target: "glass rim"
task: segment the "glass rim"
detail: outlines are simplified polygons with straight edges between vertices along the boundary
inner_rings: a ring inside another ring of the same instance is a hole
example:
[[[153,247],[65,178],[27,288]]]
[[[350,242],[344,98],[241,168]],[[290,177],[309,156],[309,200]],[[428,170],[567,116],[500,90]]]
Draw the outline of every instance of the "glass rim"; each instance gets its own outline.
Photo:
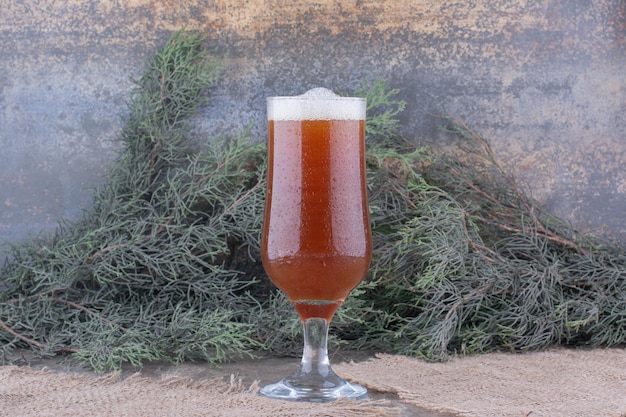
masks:
[[[348,97],[340,96],[328,89],[324,88],[313,88],[301,95],[287,96],[272,96],[266,98],[267,108],[267,119],[278,121],[327,120],[365,120],[367,109],[367,99],[363,97]]]
[[[292,96],[270,96],[266,97],[266,101],[284,100],[307,101],[341,101],[345,100],[364,101],[368,100],[364,97],[348,96],[328,96],[324,97],[316,96],[311,96],[296,95]]]

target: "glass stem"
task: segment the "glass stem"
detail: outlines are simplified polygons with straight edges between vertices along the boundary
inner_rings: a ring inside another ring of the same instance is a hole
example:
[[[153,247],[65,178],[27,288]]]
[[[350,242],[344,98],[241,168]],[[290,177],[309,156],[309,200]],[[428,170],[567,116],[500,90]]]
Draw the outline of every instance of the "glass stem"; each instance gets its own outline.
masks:
[[[329,323],[325,318],[311,318],[304,321],[304,346],[301,364],[293,374],[276,383],[267,385],[260,390],[260,394],[268,397],[292,400],[301,400],[319,402],[335,400],[339,398],[366,398],[367,389],[357,384],[351,384],[334,373],[330,365],[327,348]]]
[[[323,377],[327,377],[333,373],[330,366],[327,349],[329,322],[322,318],[309,318],[303,322],[304,332],[304,347],[300,370],[301,374],[317,374]]]

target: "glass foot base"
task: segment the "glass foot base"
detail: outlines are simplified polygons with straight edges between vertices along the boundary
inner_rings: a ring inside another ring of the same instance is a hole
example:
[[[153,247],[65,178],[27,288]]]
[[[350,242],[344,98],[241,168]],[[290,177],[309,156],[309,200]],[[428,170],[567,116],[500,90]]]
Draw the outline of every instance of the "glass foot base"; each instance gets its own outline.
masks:
[[[359,385],[350,383],[342,379],[338,382],[328,383],[329,387],[303,386],[294,385],[288,377],[278,382],[267,385],[260,389],[259,394],[266,397],[285,400],[297,401],[320,402],[327,402],[339,399],[365,399],[367,396],[367,389]]]

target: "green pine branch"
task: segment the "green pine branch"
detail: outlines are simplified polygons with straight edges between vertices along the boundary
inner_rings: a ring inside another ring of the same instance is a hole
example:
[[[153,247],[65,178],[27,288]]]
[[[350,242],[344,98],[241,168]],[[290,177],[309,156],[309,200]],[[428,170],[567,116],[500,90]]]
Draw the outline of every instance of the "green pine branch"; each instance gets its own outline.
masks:
[[[41,355],[66,354],[102,373],[128,363],[138,366],[149,360],[222,362],[263,352],[275,355],[299,355],[302,346],[299,321],[288,301],[268,280],[260,263],[259,243],[265,192],[265,143],[249,141],[246,131],[236,138],[209,138],[199,151],[192,133],[192,118],[209,97],[208,90],[219,80],[222,62],[205,51],[203,35],[179,31],[146,64],[144,73],[135,83],[119,139],[123,145],[119,158],[111,165],[109,182],[94,191],[92,208],[79,222],[61,222],[53,235],[10,248],[7,262],[0,272],[0,353],[26,347]],[[332,321],[331,343],[344,349],[371,349],[435,359],[499,349],[528,350],[559,344],[579,346],[616,346],[626,342],[626,253],[620,243],[583,234],[547,212],[525,194],[499,162],[487,141],[454,116],[443,119],[450,138],[457,141],[462,156],[443,153],[434,146],[404,137],[398,117],[406,105],[384,81],[364,82],[353,94],[368,98],[368,138],[367,173],[375,256],[367,279],[354,291]]]

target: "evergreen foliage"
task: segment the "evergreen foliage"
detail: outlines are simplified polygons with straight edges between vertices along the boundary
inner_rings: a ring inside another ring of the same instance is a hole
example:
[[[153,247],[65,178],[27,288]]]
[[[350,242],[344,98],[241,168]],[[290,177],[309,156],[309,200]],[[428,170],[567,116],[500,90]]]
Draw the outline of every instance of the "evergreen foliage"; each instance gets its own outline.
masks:
[[[235,138],[209,138],[199,151],[192,133],[191,117],[208,97],[207,89],[219,79],[220,63],[203,49],[203,36],[178,31],[150,61],[132,93],[127,118],[120,136],[124,150],[111,168],[109,183],[94,191],[93,206],[78,223],[62,223],[52,237],[11,248],[9,261],[0,272],[0,353],[27,346],[42,355],[72,352],[72,357],[100,371],[116,369],[126,362],[139,366],[147,360],[179,361],[199,359],[214,363],[264,351],[274,355],[298,355],[302,345],[298,318],[284,296],[272,287],[260,264],[259,244],[265,189],[265,145],[248,140],[245,132]],[[453,157],[399,136],[397,116],[406,105],[382,82],[365,83],[353,94],[368,97],[368,179],[375,254],[368,278],[354,291],[332,321],[332,341],[348,348],[372,349],[436,359],[497,349],[538,349],[554,344],[585,346],[617,346],[626,341],[626,253],[619,243],[577,233],[568,224],[546,213],[520,190],[513,179],[502,169],[487,142],[460,121],[450,117],[444,122],[463,152]]]
[[[444,359],[452,353],[468,354],[500,349],[523,350],[544,348],[554,344],[582,346],[614,346],[623,344],[626,339],[626,253],[621,243],[578,233],[568,224],[545,212],[519,189],[515,181],[499,164],[487,142],[457,119],[448,116],[448,129],[460,142],[461,153],[451,157],[430,149],[421,149],[408,145],[410,152],[390,150],[383,157],[377,152],[369,158],[375,182],[371,196],[376,255],[371,271],[376,290],[366,295],[371,306],[383,312],[382,326],[371,333],[368,342],[378,341],[375,348],[381,348],[390,340],[394,352],[432,359]]]

